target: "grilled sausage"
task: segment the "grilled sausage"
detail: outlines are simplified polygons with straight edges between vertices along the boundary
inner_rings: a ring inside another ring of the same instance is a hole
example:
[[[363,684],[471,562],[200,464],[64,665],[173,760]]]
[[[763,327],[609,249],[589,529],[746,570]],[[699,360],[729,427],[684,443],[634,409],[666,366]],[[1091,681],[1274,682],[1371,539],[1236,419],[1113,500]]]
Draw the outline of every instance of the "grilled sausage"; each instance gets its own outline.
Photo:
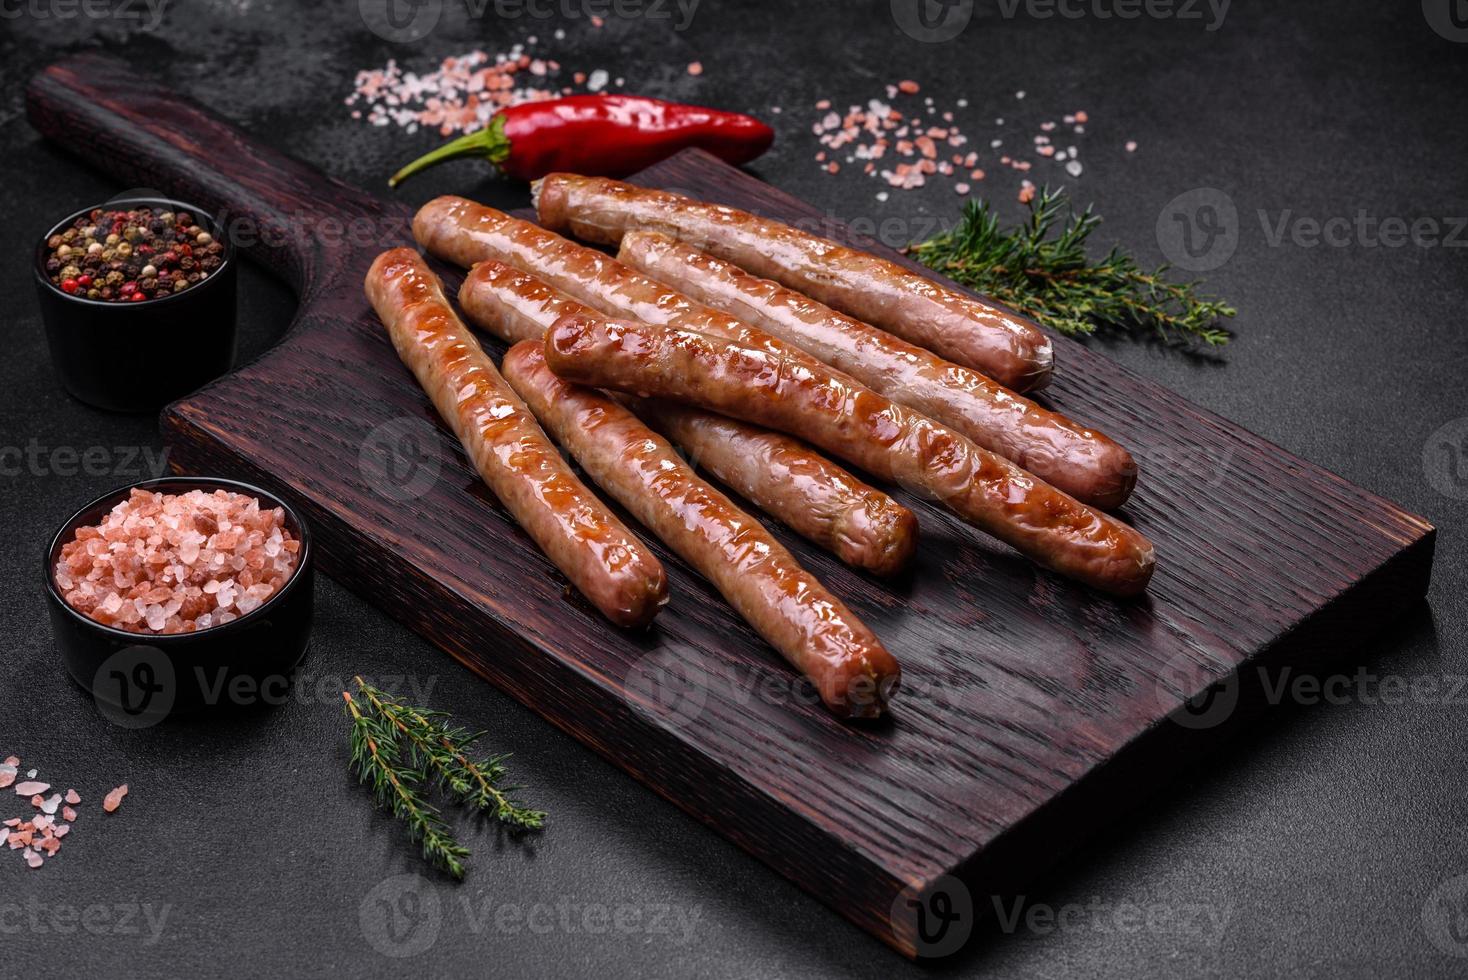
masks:
[[[1135,481],[1136,466],[1122,446],[1008,391],[972,369],[945,362],[928,351],[831,310],[776,283],[741,274],[730,264],[705,254],[705,264],[682,275],[675,270],[685,253],[669,259],[641,232],[624,237],[625,264],[528,222],[460,198],[444,197],[425,205],[414,220],[415,236],[434,254],[462,265],[493,259],[527,271],[600,312],[724,337],[739,344],[798,358],[815,357],[890,397],[954,426],[991,451],[1001,454],[1085,502],[1109,508],[1121,505]],[[676,291],[679,285],[702,290],[712,268],[711,262],[762,290],[761,300],[740,296],[737,310],[703,305],[717,296],[700,294],[697,301]],[[703,254],[687,246],[669,242],[668,248]],[[670,285],[653,277],[680,278]],[[659,266],[637,271],[637,263]]]
[[[1154,569],[1153,547],[1142,535],[1108,515],[1083,504],[943,426],[826,370],[706,335],[632,321],[571,314],[557,321],[544,339],[548,366],[563,380],[683,401],[796,435],[883,478],[891,479],[939,502],[966,521],[1008,543],[1037,562],[1101,590],[1124,596],[1143,592]]]
[[[1016,314],[937,283],[894,262],[844,246],[777,221],[663,191],[646,189],[614,180],[556,173],[531,184],[540,222],[550,229],[602,244],[618,244],[625,233],[636,229],[662,232],[810,296],[827,305],[980,372],[1014,391],[1038,390],[1048,384],[1053,364],[1053,344],[1035,324]]]
[[[894,400],[955,428],[984,448],[1001,455],[1085,503],[1112,509],[1124,503],[1136,480],[1136,465],[1129,453],[1116,442],[1012,392],[979,373],[830,308],[776,282],[746,273],[740,267],[657,232],[631,232],[623,236],[617,259],[697,301],[761,329],[799,348]]]
[[[397,351],[455,434],[486,483],[541,549],[597,608],[619,626],[646,626],[667,601],[666,574],[658,560],[576,477],[449,305],[439,281],[414,250],[399,247],[377,257],[365,280],[366,295],[388,330]]]
[[[528,340],[513,346],[501,363],[506,378],[550,432],[600,486],[722,592],[732,607],[794,666],[812,681],[826,706],[840,717],[877,717],[900,681],[899,665],[873,633],[752,518],[693,472],[669,443],[650,430],[629,411],[600,392],[561,381],[546,367],[542,343]]]
[[[572,242],[537,225],[462,198],[447,196],[430,201],[416,213],[413,224],[415,238],[430,254],[467,268],[483,261],[497,261],[529,273],[547,285],[609,316],[625,316],[718,335],[748,346],[800,356],[808,356],[763,331],[683,297],[665,285],[626,266],[600,251]]]
[[[635,400],[631,406],[637,415],[726,485],[795,531],[849,564],[882,575],[893,575],[907,564],[915,550],[918,523],[912,513],[885,494],[860,481],[797,439],[726,417],[667,402]],[[468,319],[510,343],[530,339],[538,342],[557,319],[566,314],[595,312],[529,274],[491,260],[476,264],[462,285],[458,299]]]

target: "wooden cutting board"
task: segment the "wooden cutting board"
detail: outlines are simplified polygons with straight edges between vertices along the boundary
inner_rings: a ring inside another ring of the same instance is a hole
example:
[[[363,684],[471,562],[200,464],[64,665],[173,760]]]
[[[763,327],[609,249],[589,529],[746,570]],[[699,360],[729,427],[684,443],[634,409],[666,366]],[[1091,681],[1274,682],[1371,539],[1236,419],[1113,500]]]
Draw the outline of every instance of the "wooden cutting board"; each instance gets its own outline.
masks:
[[[616,630],[578,598],[481,484],[394,352],[362,294],[362,276],[379,250],[409,241],[409,209],[323,176],[104,56],[84,55],[45,69],[27,88],[28,115],[37,129],[129,185],[153,187],[228,217],[249,253],[296,287],[301,309],[286,338],[268,354],[165,410],[161,425],[173,462],[183,471],[243,478],[291,495],[314,525],[322,568],[607,758],[909,956],[943,954],[969,934],[974,912],[1047,865],[1264,702],[1256,671],[1352,643],[1426,593],[1435,531],[1422,520],[1129,372],[1086,347],[1058,337],[1056,382],[1042,400],[1126,443],[1142,464],[1141,482],[1124,515],[1157,544],[1158,571],[1144,599],[1119,603],[1060,580],[925,503],[902,498],[918,514],[924,534],[913,573],[891,584],[854,572],[779,528],[776,533],[879,634],[904,667],[904,685],[886,722],[856,727],[830,718],[778,657],[682,561],[661,548],[675,598],[648,633]],[[639,184],[668,187],[851,239],[846,228],[808,205],[704,154],[686,153],[637,176]],[[441,268],[452,292],[461,276]]]

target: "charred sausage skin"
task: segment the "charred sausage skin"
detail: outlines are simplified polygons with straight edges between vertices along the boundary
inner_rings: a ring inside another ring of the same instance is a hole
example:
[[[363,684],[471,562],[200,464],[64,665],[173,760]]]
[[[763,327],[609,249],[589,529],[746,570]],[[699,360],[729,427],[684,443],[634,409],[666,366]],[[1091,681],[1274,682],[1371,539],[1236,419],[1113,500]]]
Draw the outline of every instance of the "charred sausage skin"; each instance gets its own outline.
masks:
[[[548,228],[598,243],[616,245],[627,231],[646,230],[664,233],[738,265],[756,275],[779,282],[840,311],[982,373],[1015,392],[1039,390],[1049,382],[1053,366],[1053,344],[1037,325],[1013,312],[939,284],[896,263],[770,219],[665,191],[649,189],[610,179],[555,172],[532,184],[539,221]]]
[[[889,496],[859,480],[796,438],[737,420],[667,401],[630,400],[634,413],[727,486],[804,537],[851,565],[884,576],[895,574],[908,564],[915,550],[918,531],[916,516]],[[567,314],[596,312],[530,274],[489,259],[474,266],[458,293],[461,306],[470,320],[509,343],[540,339],[556,320]]]
[[[538,546],[598,609],[621,627],[645,626],[667,602],[667,575],[655,556],[578,480],[446,300],[439,280],[413,249],[399,248],[383,253],[373,262],[365,281],[366,295],[386,327],[401,359],[418,380],[486,483]]]
[[[758,328],[796,346],[894,400],[957,429],[979,445],[1006,458],[1081,501],[1109,510],[1125,502],[1135,484],[1137,468],[1132,456],[1116,442],[999,385],[978,371],[943,359],[928,350],[844,314],[772,280],[752,275],[734,264],[657,232],[628,232],[622,239],[617,259],[697,301]]]
[[[710,336],[637,322],[574,314],[560,319],[545,336],[545,352],[550,369],[565,380],[689,403],[804,438],[820,448],[938,502],[969,523],[1007,543],[1040,564],[1103,591],[1124,597],[1144,592],[1156,564],[1152,545],[1134,529],[1054,488],[949,429],[831,371]]]
[[[594,481],[710,581],[745,620],[813,683],[826,707],[842,718],[878,717],[901,679],[898,664],[877,637],[756,521],[695,474],[670,445],[625,408],[600,392],[561,381],[546,367],[542,343],[529,339],[513,346],[501,363],[506,378],[554,437],[572,454]]]

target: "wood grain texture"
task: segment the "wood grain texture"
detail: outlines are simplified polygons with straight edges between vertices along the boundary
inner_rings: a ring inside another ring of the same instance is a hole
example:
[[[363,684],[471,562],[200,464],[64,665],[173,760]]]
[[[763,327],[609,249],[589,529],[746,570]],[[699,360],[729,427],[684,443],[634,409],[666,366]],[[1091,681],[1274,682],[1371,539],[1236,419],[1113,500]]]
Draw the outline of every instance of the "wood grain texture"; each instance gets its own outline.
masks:
[[[362,276],[379,250],[408,241],[408,210],[322,176],[105,58],[87,54],[45,70],[27,89],[28,115],[42,134],[86,154],[119,181],[148,185],[268,232],[244,250],[289,280],[301,297],[300,315],[278,348],[164,411],[164,438],[179,469],[248,479],[291,496],[314,526],[321,567],[588,745],[906,954],[929,951],[899,895],[959,876],[982,912],[989,895],[1015,886],[1134,803],[1136,789],[1157,783],[1230,725],[1201,729],[1167,720],[1187,698],[1253,664],[1278,664],[1355,642],[1426,593],[1434,532],[1425,522],[1138,377],[1078,343],[1056,338],[1057,378],[1042,401],[1099,427],[1134,451],[1143,475],[1123,515],[1157,544],[1158,570],[1146,598],[1118,603],[1045,573],[932,506],[898,493],[919,516],[924,535],[914,571],[893,584],[862,576],[778,527],[776,535],[873,628],[904,665],[904,684],[887,722],[857,727],[832,719],[776,655],[678,558],[651,541],[668,568],[674,600],[649,633],[618,632],[577,597],[480,483],[392,348],[361,293]],[[703,154],[687,153],[640,175],[637,182],[680,190],[852,239],[813,208]],[[402,425],[433,428],[419,463],[436,475],[417,496],[385,483],[372,462],[382,434]],[[1235,682],[1230,722],[1247,717],[1263,699],[1255,684]],[[366,236],[327,233],[326,219],[373,230]]]

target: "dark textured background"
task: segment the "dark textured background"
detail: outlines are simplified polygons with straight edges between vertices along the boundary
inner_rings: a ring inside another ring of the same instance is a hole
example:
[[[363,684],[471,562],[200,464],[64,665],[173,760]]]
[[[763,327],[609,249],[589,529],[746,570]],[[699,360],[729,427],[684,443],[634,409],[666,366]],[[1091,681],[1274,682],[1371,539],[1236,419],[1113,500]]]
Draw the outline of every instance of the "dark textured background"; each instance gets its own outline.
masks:
[[[968,97],[959,121],[984,156],[995,116],[1007,116],[1011,141],[1077,107],[1092,114],[1074,193],[1108,218],[1101,237],[1161,262],[1154,226],[1168,201],[1191,188],[1218,187],[1238,205],[1240,248],[1208,281],[1240,309],[1236,340],[1216,362],[1133,342],[1105,346],[1134,369],[1435,522],[1441,533],[1430,601],[1365,649],[1341,652],[1342,704],[1279,706],[1222,756],[1169,781],[1028,894],[1038,911],[1071,909],[1063,929],[988,926],[968,952],[938,972],[1008,976],[1464,975],[1468,946],[1451,901],[1468,866],[1464,827],[1467,694],[1446,695],[1466,673],[1463,525],[1468,475],[1449,466],[1464,439],[1468,249],[1270,244],[1258,216],[1437,218],[1468,216],[1467,46],[1436,34],[1417,2],[1238,2],[1215,32],[1198,20],[1005,17],[989,2],[955,41],[919,44],[896,28],[887,3],[700,3],[689,26],[612,16],[600,31],[581,18],[557,21],[468,16],[462,0],[447,0],[439,27],[414,44],[390,44],[366,30],[355,2],[330,13],[279,0],[170,3],[158,28],[121,16],[64,18],[65,0],[0,8],[4,325],[0,513],[5,543],[0,748],[87,796],[88,809],[58,859],[32,874],[11,851],[0,852],[0,973],[22,977],[56,964],[78,975],[300,974],[574,976],[919,975],[899,957],[328,580],[320,581],[314,651],[290,703],[274,711],[128,731],[107,723],[59,669],[40,597],[38,550],[57,523],[92,495],[142,476],[133,452],[159,449],[155,420],[104,415],[68,399],[54,382],[28,276],[34,237],[55,217],[121,190],[38,140],[23,120],[23,80],[57,54],[102,45],[336,176],[369,186],[434,139],[354,122],[342,104],[356,70],[396,58],[414,70],[477,46],[499,51],[530,34],[568,70],[604,67],[635,91],[758,111],[780,134],[757,173],[843,218],[905,219],[915,234],[958,213],[948,182],[877,204],[874,184],[850,169],[831,177],[814,168],[813,101],[864,102],[888,82],[912,76],[943,102]],[[354,672],[416,686],[420,697],[489,732],[552,824],[529,848],[465,827],[477,856],[467,883],[455,887],[425,869],[399,831],[346,776],[339,687]],[[264,351],[290,322],[292,296],[249,266],[242,272],[242,358]],[[527,195],[462,163],[407,185],[413,203],[451,190],[518,207]],[[421,872],[429,881],[396,944],[380,927],[378,902]],[[48,461],[55,447],[105,447],[106,470],[74,475]],[[641,913],[638,927],[588,932],[585,908]],[[1014,183],[990,162],[986,191],[1014,218]],[[104,818],[94,808],[102,792],[125,779],[133,789],[120,814]],[[1417,701],[1383,695],[1385,675],[1438,688]],[[551,908],[516,929],[504,905]],[[156,937],[142,913],[167,913]],[[33,444],[41,464],[16,461]]]

